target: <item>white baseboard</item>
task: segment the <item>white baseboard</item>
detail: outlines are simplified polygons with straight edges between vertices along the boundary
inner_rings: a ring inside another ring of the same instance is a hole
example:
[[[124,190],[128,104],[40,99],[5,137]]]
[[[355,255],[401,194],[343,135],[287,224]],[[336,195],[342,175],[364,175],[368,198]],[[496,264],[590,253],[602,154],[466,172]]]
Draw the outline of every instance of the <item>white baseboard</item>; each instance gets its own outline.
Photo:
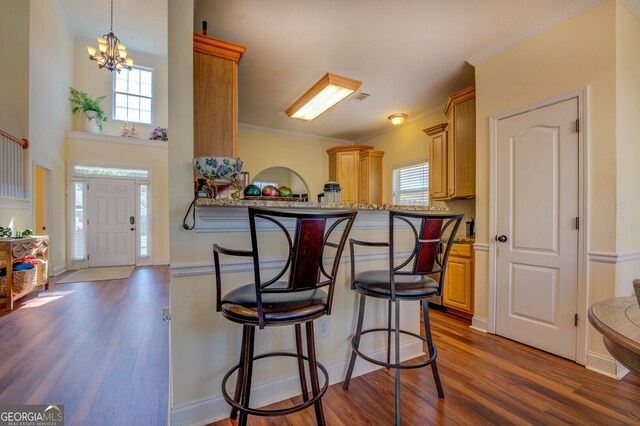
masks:
[[[615,361],[615,359],[609,356],[605,356],[591,351],[587,351],[587,361],[585,368],[590,370],[618,380],[625,376],[629,371],[624,367]]]
[[[67,271],[68,269],[66,265],[65,265],[54,268],[53,269],[53,275],[51,276],[57,276]]]
[[[171,425],[204,425],[229,417],[230,407],[220,393],[203,399],[174,406],[171,411]],[[251,406],[256,407],[264,406],[296,396],[300,393],[300,382],[297,375],[280,378],[252,386],[251,393]],[[348,365],[348,359],[336,363],[325,365],[329,374],[329,385],[335,384],[343,381]],[[422,341],[415,340],[401,345],[401,357],[402,361],[424,355],[422,348]],[[352,378],[374,371],[383,368],[359,358],[356,362]],[[381,349],[368,356],[381,361],[386,359],[386,349]]]
[[[169,265],[169,259],[153,259],[152,265]]]
[[[472,319],[472,324],[470,328],[480,332],[487,333],[488,331],[488,319],[484,318],[474,315]]]

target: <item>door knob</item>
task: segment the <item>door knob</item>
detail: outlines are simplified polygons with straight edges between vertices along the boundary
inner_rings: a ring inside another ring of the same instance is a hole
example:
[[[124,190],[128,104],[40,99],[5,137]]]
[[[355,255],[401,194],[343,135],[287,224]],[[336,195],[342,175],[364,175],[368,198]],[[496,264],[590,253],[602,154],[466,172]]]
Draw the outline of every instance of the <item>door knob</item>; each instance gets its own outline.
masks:
[[[505,241],[506,243],[508,239],[506,235],[499,235],[501,236],[496,236],[495,239],[496,241],[504,243]]]
[[[136,229],[133,227],[131,227],[130,230],[133,231]]]

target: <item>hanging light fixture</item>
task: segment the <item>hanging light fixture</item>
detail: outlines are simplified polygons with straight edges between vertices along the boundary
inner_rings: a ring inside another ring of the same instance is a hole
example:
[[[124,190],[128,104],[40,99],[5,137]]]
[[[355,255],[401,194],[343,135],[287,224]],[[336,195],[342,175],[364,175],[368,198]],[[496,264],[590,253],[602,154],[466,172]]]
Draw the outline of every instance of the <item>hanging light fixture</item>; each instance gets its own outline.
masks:
[[[123,67],[129,70],[132,70],[133,59],[128,56],[125,45],[123,45],[113,32],[113,0],[111,0],[111,28],[109,33],[97,38],[98,44],[98,49],[92,46],[87,46],[89,59],[97,62],[100,69],[105,68],[112,72],[115,70],[119,73]]]

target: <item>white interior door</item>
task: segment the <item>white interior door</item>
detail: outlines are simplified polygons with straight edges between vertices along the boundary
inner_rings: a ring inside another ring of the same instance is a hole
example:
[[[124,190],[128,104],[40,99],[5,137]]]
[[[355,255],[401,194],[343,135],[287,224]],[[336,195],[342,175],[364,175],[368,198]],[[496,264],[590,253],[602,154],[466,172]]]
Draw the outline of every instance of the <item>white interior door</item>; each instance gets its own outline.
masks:
[[[576,123],[578,116],[578,99],[574,98],[559,103],[500,120],[497,127],[497,153],[496,292],[496,333],[569,359],[576,360],[577,329],[576,325],[578,277],[578,235],[576,219],[578,215],[578,181],[579,147]]]
[[[104,266],[135,265],[135,180],[100,178],[89,178],[88,183],[88,206],[87,249],[90,267]]]
[[[37,164],[34,164],[34,195],[33,197],[35,224],[33,232],[37,235],[49,235],[48,225],[51,221],[51,208],[50,206],[51,200],[50,196],[51,192],[51,170]]]

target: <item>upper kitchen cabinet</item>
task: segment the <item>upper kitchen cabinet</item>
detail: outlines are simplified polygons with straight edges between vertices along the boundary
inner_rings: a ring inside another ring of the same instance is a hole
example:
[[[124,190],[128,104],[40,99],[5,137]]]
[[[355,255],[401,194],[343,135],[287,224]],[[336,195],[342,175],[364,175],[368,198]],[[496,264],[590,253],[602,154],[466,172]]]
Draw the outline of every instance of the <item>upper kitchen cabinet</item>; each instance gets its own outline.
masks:
[[[193,34],[194,50],[194,157],[205,156],[214,156],[237,157],[238,153],[237,145],[238,131],[238,64],[246,47],[200,34]]]
[[[447,165],[447,199],[460,198],[470,198],[475,196],[476,123],[475,86],[472,86],[450,96],[444,110],[444,114],[448,116]]]
[[[372,146],[358,145],[334,147],[326,151],[329,157],[329,180],[338,182],[341,187],[341,202],[355,202],[371,204],[380,204],[382,200],[382,163],[383,151],[374,150]]]
[[[447,199],[447,149],[448,134],[447,130],[448,124],[444,123],[423,130],[431,139],[429,162],[430,167],[429,178],[429,185],[430,199],[435,200],[443,200]]]

